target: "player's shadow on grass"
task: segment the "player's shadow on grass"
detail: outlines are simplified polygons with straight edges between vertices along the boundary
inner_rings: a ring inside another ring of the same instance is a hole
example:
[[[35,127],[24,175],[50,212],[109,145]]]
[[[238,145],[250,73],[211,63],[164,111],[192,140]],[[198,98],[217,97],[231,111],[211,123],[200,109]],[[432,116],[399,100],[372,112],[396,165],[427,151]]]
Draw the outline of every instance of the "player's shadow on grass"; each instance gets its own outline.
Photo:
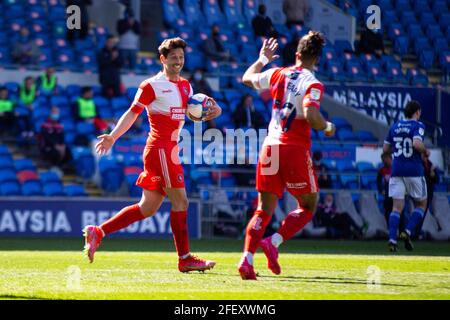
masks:
[[[280,281],[288,281],[290,282],[295,281],[313,283],[320,283],[341,284],[356,284],[367,285],[367,280],[363,280],[350,278],[328,277],[321,277],[319,276],[315,277],[293,276],[272,276],[260,276],[261,279],[267,278],[271,278],[276,279]],[[388,283],[381,283],[380,281],[380,285],[398,287],[416,287],[413,285],[400,284]]]
[[[35,296],[27,296],[17,295],[7,294],[5,295],[0,295],[0,300],[7,299],[16,300],[14,299],[21,300],[54,300],[56,299],[52,299]]]

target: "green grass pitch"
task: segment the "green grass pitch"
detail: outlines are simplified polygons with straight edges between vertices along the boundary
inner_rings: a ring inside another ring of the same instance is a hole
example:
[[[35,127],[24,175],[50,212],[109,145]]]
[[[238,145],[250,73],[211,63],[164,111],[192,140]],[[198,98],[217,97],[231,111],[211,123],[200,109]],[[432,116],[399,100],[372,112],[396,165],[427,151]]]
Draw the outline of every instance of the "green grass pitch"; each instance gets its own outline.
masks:
[[[450,246],[448,242],[415,242],[415,251],[409,253],[402,250],[396,254],[388,254],[386,243],[378,241],[364,242],[313,240],[293,240],[282,245],[280,259],[282,274],[276,277],[267,269],[264,255],[260,251],[255,258],[256,271],[260,274],[259,281],[242,281],[236,271],[243,242],[235,240],[203,240],[191,242],[191,250],[203,258],[216,260],[217,266],[208,272],[183,274],[177,271],[177,261],[172,240],[106,239],[97,253],[95,263],[89,264],[82,254],[83,239],[22,239],[0,238],[0,299],[211,299],[215,300],[228,299],[450,299]],[[368,285],[368,277],[375,277],[374,285]],[[372,272],[379,270],[379,277]]]

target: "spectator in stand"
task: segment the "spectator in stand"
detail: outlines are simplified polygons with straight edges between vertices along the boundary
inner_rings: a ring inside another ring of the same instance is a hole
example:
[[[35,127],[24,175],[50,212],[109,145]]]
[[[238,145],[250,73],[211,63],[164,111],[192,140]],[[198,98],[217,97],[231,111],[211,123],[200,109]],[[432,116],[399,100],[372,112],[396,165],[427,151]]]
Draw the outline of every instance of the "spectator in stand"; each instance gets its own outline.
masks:
[[[13,127],[15,120],[15,115],[14,110],[15,104],[13,100],[8,97],[9,93],[7,87],[0,87],[0,134],[5,132],[10,133]]]
[[[64,135],[64,128],[62,124],[60,124],[59,119],[60,114],[58,107],[52,107],[49,117],[41,126],[40,132],[38,138],[38,142],[39,148],[44,159],[54,166],[58,166],[61,169],[66,172],[71,169],[70,164],[72,157],[70,150],[65,144]]]
[[[295,35],[291,41],[287,43],[283,49],[282,54],[283,67],[284,66],[288,66],[295,65],[295,53],[296,53],[300,38],[298,35]]]
[[[66,35],[67,39],[71,44],[77,38],[77,34],[79,39],[85,39],[89,32],[89,16],[87,6],[92,5],[92,0],[66,0],[66,7],[73,5],[77,5],[80,9],[80,17],[81,21],[79,30],[75,29],[68,29]]]
[[[284,0],[282,8],[283,12],[286,16],[286,24],[289,29],[294,25],[299,25],[303,26],[305,23],[305,19],[309,9],[307,0]]]
[[[107,131],[108,127],[108,123],[99,117],[97,108],[93,99],[93,89],[90,87],[83,87],[81,93],[81,97],[78,97],[72,106],[73,114],[76,122],[86,122],[93,123],[96,129],[99,133],[103,133]]]
[[[379,29],[370,30],[366,25],[364,30],[361,34],[358,50],[359,54],[375,54],[379,59],[384,53],[384,49],[383,36]]]
[[[118,46],[120,50],[122,57],[124,61],[124,65],[130,70],[134,70],[136,66],[137,55],[139,48],[140,23],[135,19],[133,10],[130,8],[125,11],[124,18],[118,21],[117,26],[117,30],[120,37]]]
[[[57,95],[57,78],[55,74],[55,68],[53,67],[48,67],[45,69],[45,73],[41,75],[37,78],[36,83],[39,93],[47,96],[56,95]]]
[[[106,97],[110,98],[114,96],[119,96],[121,93],[121,81],[120,72],[123,62],[121,55],[116,45],[117,40],[114,36],[110,35],[107,38],[105,46],[100,52],[98,56],[99,74],[99,81],[102,86],[103,94]]]
[[[36,86],[34,78],[28,75],[20,86],[19,91],[19,98],[20,104],[24,106],[27,112],[22,114],[18,115],[17,120],[18,130],[23,138],[31,138],[34,134],[33,129],[32,118],[32,114],[34,107],[34,102],[37,95]]]
[[[329,176],[328,172],[328,168],[321,162],[323,156],[321,151],[315,151],[313,154],[313,167],[315,172],[318,179],[318,183],[320,188],[327,189],[331,189],[332,187],[332,182]]]
[[[196,93],[202,93],[210,97],[212,97],[212,90],[205,78],[203,69],[196,69],[189,80],[193,88],[193,92]],[[216,128],[216,125],[214,119],[213,119],[206,122],[208,128]]]
[[[232,115],[233,122],[236,128],[252,128],[256,129],[265,128],[266,124],[263,117],[256,110],[253,103],[253,98],[250,94],[245,94],[241,99],[240,103],[236,107]]]
[[[226,50],[220,38],[220,29],[218,25],[214,25],[212,28],[211,35],[203,44],[203,51],[207,58],[221,62],[232,61],[232,58],[229,51]]]
[[[338,212],[334,202],[334,198],[333,194],[326,194],[322,202],[318,203],[318,208],[315,217],[314,217],[316,225],[326,227],[327,229],[327,237],[335,238],[334,237],[347,239],[352,238],[362,238],[363,232],[361,228],[356,224],[347,212]]]
[[[38,64],[40,53],[39,47],[35,44],[34,40],[29,36],[29,29],[23,26],[20,30],[20,35],[18,40],[13,44],[12,49],[11,55],[14,63],[22,65],[28,65],[32,64],[34,65]]]
[[[256,36],[260,36],[269,38],[272,37],[277,38],[278,34],[273,25],[271,18],[266,15],[266,11],[267,11],[266,7],[264,4],[260,4],[258,8],[258,13],[252,20],[252,25],[254,33]]]
[[[378,171],[377,176],[377,186],[378,192],[384,199],[383,205],[385,218],[387,223],[389,223],[389,217],[393,207],[393,199],[389,195],[389,180],[391,176],[392,168],[392,159],[391,154],[383,153],[381,156],[381,158],[383,165]]]

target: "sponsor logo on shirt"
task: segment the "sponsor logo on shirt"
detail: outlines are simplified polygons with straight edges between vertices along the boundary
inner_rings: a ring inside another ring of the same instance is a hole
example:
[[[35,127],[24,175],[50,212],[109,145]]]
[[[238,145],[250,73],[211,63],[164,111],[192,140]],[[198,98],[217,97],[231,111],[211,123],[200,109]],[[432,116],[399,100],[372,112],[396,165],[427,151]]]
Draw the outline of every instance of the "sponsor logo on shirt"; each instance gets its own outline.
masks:
[[[151,176],[151,181],[154,182],[161,181],[161,177],[159,176],[153,176],[152,178]]]
[[[172,121],[173,120],[183,120],[185,119],[185,115],[186,109],[181,107],[170,107],[170,112]]]
[[[163,92],[161,93],[169,93],[174,92],[170,89],[166,89],[161,91]]]
[[[302,189],[306,187],[307,185],[307,183],[305,182],[300,182],[294,183],[286,182],[286,184],[287,188],[294,189]]]
[[[183,180],[183,175],[182,174],[178,174],[177,178],[178,182],[182,182]]]
[[[320,99],[321,91],[319,89],[313,88],[310,91],[310,96],[311,100],[318,100]]]

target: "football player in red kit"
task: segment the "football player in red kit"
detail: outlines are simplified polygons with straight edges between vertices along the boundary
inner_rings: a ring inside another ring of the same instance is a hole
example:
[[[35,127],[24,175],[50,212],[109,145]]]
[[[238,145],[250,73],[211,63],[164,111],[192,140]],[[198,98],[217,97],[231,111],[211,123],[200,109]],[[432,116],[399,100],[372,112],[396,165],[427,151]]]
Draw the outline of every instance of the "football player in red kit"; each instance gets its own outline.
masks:
[[[335,134],[335,126],[324,119],[320,112],[320,102],[323,95],[323,84],[313,75],[313,68],[318,62],[325,40],[322,34],[311,31],[300,39],[295,56],[297,61],[294,66],[283,68],[272,68],[260,73],[264,66],[279,57],[275,53],[278,47],[277,40],[272,38],[264,41],[258,60],[248,68],[243,77],[244,84],[255,89],[269,89],[273,100],[272,118],[268,130],[268,135],[265,140],[258,161],[256,179],[256,188],[258,192],[258,206],[247,226],[243,256],[237,268],[243,280],[257,280],[253,265],[253,255],[260,246],[268,259],[268,267],[274,274],[280,274],[281,270],[278,260],[278,248],[281,243],[290,239],[312,219],[318,200],[318,185],[310,153],[311,143],[310,129],[324,130],[327,137]],[[270,237],[262,240],[267,225],[270,221],[278,200],[283,195],[285,188],[298,200],[298,208],[287,215],[278,231]]]
[[[203,260],[190,253],[188,236],[187,217],[188,200],[186,194],[183,169],[178,156],[178,138],[184,123],[188,99],[193,95],[192,88],[189,82],[180,76],[184,63],[184,50],[187,44],[180,38],[171,38],[163,41],[159,48],[160,60],[164,69],[156,75],[143,81],[138,88],[134,101],[128,111],[124,113],[111,133],[100,136],[96,149],[97,153],[104,154],[113,146],[114,142],[128,130],[142,112],[146,109],[151,129],[143,155],[144,169],[135,183],[143,189],[142,197],[139,203],[124,208],[113,217],[99,226],[86,226],[84,230],[86,244],[85,249],[91,263],[94,258],[94,254],[104,236],[118,231],[137,221],[144,219],[155,214],[161,205],[167,194],[171,202],[170,223],[178,256],[178,267],[180,272],[201,271],[212,269],[216,262]],[[221,109],[212,98],[211,106],[205,111],[204,121],[211,120],[221,114]]]

